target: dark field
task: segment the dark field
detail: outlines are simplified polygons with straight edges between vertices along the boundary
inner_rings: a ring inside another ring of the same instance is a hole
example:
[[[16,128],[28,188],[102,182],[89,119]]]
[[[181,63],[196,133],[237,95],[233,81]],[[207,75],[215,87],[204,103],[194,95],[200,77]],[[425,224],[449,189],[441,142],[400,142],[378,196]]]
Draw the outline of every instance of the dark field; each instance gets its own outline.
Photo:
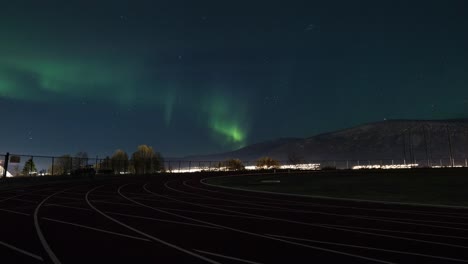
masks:
[[[262,175],[219,178],[212,178],[206,183],[231,187],[265,191],[320,196],[398,202],[423,203],[445,205],[468,206],[468,170],[463,168],[445,169],[424,169],[402,170],[367,170],[353,171],[349,170],[339,171],[321,171],[302,173],[293,172],[289,173],[279,173],[272,175]]]
[[[88,179],[71,179],[59,181],[50,178],[23,180],[0,191],[0,263],[216,263],[415,263],[453,263],[468,262],[468,230],[466,222],[468,218],[468,209],[372,203],[307,197],[299,197],[226,189],[203,184],[203,178],[220,177],[220,173],[196,173],[192,174],[153,175],[146,177],[129,176]],[[363,175],[343,175],[331,172],[302,175],[291,175],[234,176],[228,179],[240,182],[239,186],[262,187],[258,183],[258,179],[289,179],[289,189],[310,179],[315,179],[314,183],[327,182],[330,190],[338,186],[341,178],[347,179],[347,185],[359,186],[352,181],[368,179]],[[381,181],[377,181],[361,187],[380,186]],[[380,175],[382,179],[391,179],[390,175]],[[455,179],[465,177],[450,175]],[[219,178],[208,181],[218,182]],[[358,191],[349,187],[350,192]],[[305,187],[301,190],[312,190]]]

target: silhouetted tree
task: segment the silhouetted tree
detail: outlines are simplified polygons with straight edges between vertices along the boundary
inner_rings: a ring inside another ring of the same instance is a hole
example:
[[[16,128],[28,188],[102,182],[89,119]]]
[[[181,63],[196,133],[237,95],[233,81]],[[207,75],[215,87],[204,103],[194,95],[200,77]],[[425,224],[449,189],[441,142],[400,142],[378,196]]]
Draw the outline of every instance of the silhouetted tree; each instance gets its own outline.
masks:
[[[101,160],[99,164],[99,168],[98,169],[104,170],[108,170],[112,169],[112,162],[110,157],[108,156],[107,156],[102,160]]]
[[[11,172],[13,176],[20,176],[21,174],[20,168],[18,164],[14,165],[13,164],[12,170]]]
[[[227,169],[230,170],[238,171],[239,170],[244,170],[245,168],[245,167],[241,160],[237,159],[229,159],[224,162],[224,163]]]
[[[22,172],[22,175],[26,176],[29,175],[34,174],[32,173],[37,173],[37,170],[34,162],[32,158],[29,158],[24,165]]]
[[[72,159],[70,155],[66,154],[59,157],[54,160],[54,164],[49,167],[48,171],[50,174],[57,175],[64,175],[70,172],[72,167]]]
[[[112,168],[115,173],[126,172],[128,171],[129,165],[129,159],[127,153],[122,150],[118,149],[120,150],[116,150],[112,157],[111,156]]]
[[[137,151],[132,154],[131,162],[136,174],[148,174],[158,172],[164,169],[162,156],[158,153],[153,150],[153,148],[146,145],[139,145]]]
[[[88,162],[88,154],[85,152],[78,152],[73,159],[73,169],[76,169],[81,168],[86,166]]]
[[[303,157],[299,156],[296,152],[290,152],[288,155],[288,161],[290,165],[297,165],[303,163],[304,163],[304,161]]]
[[[220,161],[216,163],[215,164],[214,166],[215,170],[221,171],[222,167],[223,169],[227,169],[226,165],[226,161]]]
[[[273,159],[269,157],[262,157],[258,159],[256,163],[256,167],[260,169],[278,168],[280,167],[280,162],[277,160]]]

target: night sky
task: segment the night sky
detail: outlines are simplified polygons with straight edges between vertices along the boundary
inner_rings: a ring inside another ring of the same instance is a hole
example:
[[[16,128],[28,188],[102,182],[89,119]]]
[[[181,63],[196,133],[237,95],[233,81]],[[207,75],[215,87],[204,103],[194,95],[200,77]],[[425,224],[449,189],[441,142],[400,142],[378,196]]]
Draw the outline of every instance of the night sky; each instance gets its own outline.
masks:
[[[132,153],[140,143],[151,145],[165,156],[180,156],[228,151],[253,143],[281,137],[305,137],[366,122],[405,118],[415,119],[456,118],[468,117],[468,4],[465,0],[429,1],[311,1],[115,1],[24,1],[2,1],[0,8],[0,100],[2,121],[0,133],[0,153],[56,155],[86,151],[91,155],[110,155],[118,147]]]

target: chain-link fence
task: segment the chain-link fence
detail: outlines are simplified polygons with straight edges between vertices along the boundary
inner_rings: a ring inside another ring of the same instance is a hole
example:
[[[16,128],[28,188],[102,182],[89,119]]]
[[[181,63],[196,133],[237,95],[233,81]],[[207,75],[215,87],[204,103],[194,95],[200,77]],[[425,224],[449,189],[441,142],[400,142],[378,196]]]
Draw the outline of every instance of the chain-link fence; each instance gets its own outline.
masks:
[[[298,161],[282,160],[276,160],[274,164],[258,164],[258,160],[238,160],[233,164],[232,160],[220,161],[173,159],[164,160],[157,158],[135,160],[127,159],[120,160],[107,157],[106,158],[74,157],[68,155],[60,156],[18,155],[9,153],[0,156],[0,177],[43,176],[53,176],[81,174],[148,174],[164,172],[171,173],[180,173],[210,171],[227,171],[243,169],[252,170],[267,168],[298,170],[319,170],[342,169],[383,169],[461,167],[468,167],[467,158],[416,159],[411,160],[399,159],[381,159],[377,160],[367,159],[327,160],[302,160]]]
[[[442,159],[425,160],[421,159],[419,160],[415,159],[411,161],[403,159],[373,159],[323,160],[303,160],[299,162],[292,162],[288,160],[278,160],[279,165],[275,166],[259,165],[257,160],[245,160],[241,161],[244,168],[248,170],[255,170],[265,168],[294,169],[301,170],[313,170],[336,169],[386,169],[413,168],[428,168],[451,167],[468,167],[468,162],[467,158],[452,159],[448,158],[440,158]],[[230,161],[198,161],[176,160],[164,161],[164,167],[167,172],[175,172],[179,173],[188,172],[211,171],[223,171],[232,170],[232,165],[228,164]]]

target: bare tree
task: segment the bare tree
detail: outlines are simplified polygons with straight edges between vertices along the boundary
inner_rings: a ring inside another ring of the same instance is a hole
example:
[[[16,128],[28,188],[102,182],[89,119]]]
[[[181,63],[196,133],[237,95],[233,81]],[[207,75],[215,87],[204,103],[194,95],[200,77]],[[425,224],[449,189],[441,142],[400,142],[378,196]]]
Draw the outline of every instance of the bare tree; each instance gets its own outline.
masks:
[[[113,172],[118,174],[122,172],[127,172],[129,168],[129,159],[127,153],[124,151],[119,149],[118,151],[117,149],[111,158],[112,169],[115,171]]]
[[[139,145],[137,151],[132,154],[131,162],[136,174],[149,174],[161,171],[164,169],[162,156],[158,153],[154,151],[152,147],[145,145]]]
[[[290,165],[297,165],[303,163],[304,163],[304,161],[303,157],[302,157],[295,152],[291,152],[289,153],[288,154],[288,161]]]
[[[70,155],[66,154],[59,157],[54,160],[54,164],[53,165],[49,167],[48,172],[52,175],[64,175],[71,172],[72,166],[72,159]]]
[[[20,176],[21,174],[20,168],[18,164],[14,165],[13,164],[12,171],[12,175],[15,176]]]
[[[227,169],[230,170],[236,171],[241,170],[245,170],[245,167],[241,160],[237,159],[231,159],[227,160],[223,163],[225,164]]]
[[[88,163],[88,154],[85,152],[81,152],[81,151],[77,153],[73,159],[73,165],[72,163],[73,169],[77,169],[85,167]]]
[[[264,169],[279,168],[280,166],[280,162],[277,160],[273,159],[270,157],[261,157],[263,158],[259,158],[256,163],[256,167],[259,169]]]

